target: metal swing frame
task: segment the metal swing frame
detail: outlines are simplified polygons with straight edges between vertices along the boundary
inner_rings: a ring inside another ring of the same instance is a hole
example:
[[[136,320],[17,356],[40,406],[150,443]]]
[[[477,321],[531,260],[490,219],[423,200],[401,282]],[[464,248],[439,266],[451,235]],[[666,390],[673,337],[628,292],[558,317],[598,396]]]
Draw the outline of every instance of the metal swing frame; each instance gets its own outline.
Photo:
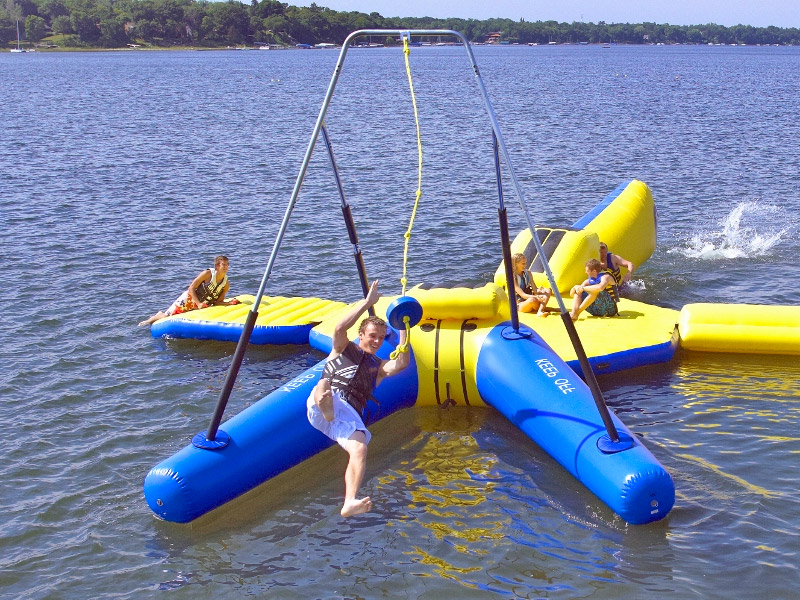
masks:
[[[607,431],[604,452],[615,452],[627,449],[631,444],[619,436],[577,333],[575,326],[560,294],[525,201],[525,196],[509,155],[505,142],[469,42],[461,33],[451,30],[388,30],[361,30],[351,33],[344,41],[291,194],[251,310],[248,315],[215,409],[207,430],[194,436],[192,442],[196,447],[213,450],[225,447],[231,438],[219,426],[239,370],[258,315],[258,308],[263,297],[291,216],[297,201],[317,141],[322,134],[340,197],[342,212],[352,246],[363,294],[367,294],[369,285],[353,219],[344,191],[325,123],[325,118],[349,49],[356,39],[371,36],[398,36],[403,40],[411,41],[411,36],[444,36],[457,38],[465,50],[492,127],[494,156],[499,202],[498,210],[512,324],[502,335],[507,340],[529,339],[533,333],[528,327],[520,327],[514,291],[514,278],[511,260],[507,218],[501,175],[501,156],[511,178],[516,195],[551,287],[557,300],[563,321],[577,354],[584,378],[590,389]]]

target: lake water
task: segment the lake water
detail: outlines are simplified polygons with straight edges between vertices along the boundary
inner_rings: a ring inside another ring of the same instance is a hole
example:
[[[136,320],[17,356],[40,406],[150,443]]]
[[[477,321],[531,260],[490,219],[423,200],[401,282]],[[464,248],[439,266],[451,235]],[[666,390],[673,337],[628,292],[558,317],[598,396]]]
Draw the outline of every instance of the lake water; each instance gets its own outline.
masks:
[[[231,294],[255,293],[339,52],[264,52],[149,52],[0,54],[0,105],[3,111],[0,177],[6,298],[1,322],[3,459],[0,465],[0,597],[27,599],[144,598],[167,592],[174,598],[794,598],[800,578],[798,459],[800,452],[800,367],[796,358],[679,353],[671,363],[600,378],[608,403],[673,475],[678,496],[670,517],[649,526],[628,526],[498,414],[488,409],[409,409],[374,425],[365,490],[376,502],[374,513],[345,522],[338,515],[345,455],[332,449],[189,526],[157,521],[144,502],[141,483],[149,468],[182,447],[208,423],[235,345],[154,339],[135,323],[167,305],[218,252],[230,256]],[[659,248],[635,275],[634,298],[672,308],[699,301],[796,304],[800,221],[800,48],[560,46],[473,49],[536,223],[571,224],[625,179],[640,178],[651,186],[659,211]],[[462,48],[414,48],[411,55],[425,151],[423,200],[410,244],[409,282],[478,284],[490,280],[500,258],[490,129]],[[390,49],[351,50],[327,122],[371,277],[380,277],[386,294],[399,294],[403,237],[416,188],[416,140],[402,52]],[[319,147],[266,292],[353,300],[360,291],[327,160]],[[307,347],[250,348],[227,409],[230,417],[323,357]],[[516,200],[507,184],[512,234],[525,225]]]

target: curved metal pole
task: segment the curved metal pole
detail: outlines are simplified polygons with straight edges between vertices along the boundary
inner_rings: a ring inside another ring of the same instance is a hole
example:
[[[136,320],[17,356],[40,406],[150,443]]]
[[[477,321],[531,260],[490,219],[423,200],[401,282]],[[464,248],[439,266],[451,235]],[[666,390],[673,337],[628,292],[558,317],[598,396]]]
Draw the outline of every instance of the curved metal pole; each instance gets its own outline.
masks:
[[[540,242],[535,234],[535,227],[527,207],[521,185],[515,171],[490,100],[468,40],[459,32],[452,30],[361,30],[351,33],[346,39],[342,47],[342,52],[333,77],[337,78],[342,65],[346,49],[355,38],[368,36],[407,35],[425,36],[423,35],[450,36],[459,39],[465,50],[473,72],[498,145],[510,174],[520,206],[523,212],[549,281],[562,313],[566,312],[566,307],[555,283],[555,279]],[[322,105],[327,110],[327,104]],[[326,104],[329,99],[326,95]],[[331,94],[333,89],[328,89]]]
[[[238,373],[258,315],[258,309],[274,266],[278,251],[285,235],[291,215],[296,204],[307,170],[339,77],[349,47],[353,40],[369,32],[356,32],[350,34],[343,45],[322,104],[286,209],[277,234],[261,281],[250,312],[249,312],[222,389],[205,435],[199,434],[193,438],[193,445],[206,449],[217,449],[227,445],[227,434],[218,436],[218,429]]]

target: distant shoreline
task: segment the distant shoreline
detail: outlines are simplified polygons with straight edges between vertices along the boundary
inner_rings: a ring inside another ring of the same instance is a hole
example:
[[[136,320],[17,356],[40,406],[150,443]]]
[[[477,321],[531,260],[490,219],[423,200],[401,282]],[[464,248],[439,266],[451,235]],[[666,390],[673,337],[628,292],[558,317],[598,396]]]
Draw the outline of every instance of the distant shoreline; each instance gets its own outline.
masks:
[[[673,25],[650,22],[632,23],[529,21],[522,19],[437,19],[429,17],[384,17],[376,13],[343,12],[327,9],[312,3],[310,7],[299,7],[271,0],[262,2],[185,0],[170,4],[171,10],[153,11],[151,3],[144,0],[108,4],[102,0],[85,0],[85,4],[65,5],[66,14],[39,13],[31,7],[21,9],[15,18],[21,33],[7,14],[0,16],[0,47],[13,48],[21,36],[26,42],[25,48],[45,51],[91,51],[124,50],[131,46],[151,50],[221,50],[233,47],[241,49],[267,45],[289,47],[332,47],[343,44],[350,33],[358,30],[375,32],[367,37],[370,46],[398,45],[398,31],[433,31],[432,35],[417,34],[415,40],[425,45],[440,45],[450,38],[446,31],[455,31],[474,43],[506,45],[596,45],[607,44],[630,45],[693,45],[800,46],[800,27],[761,27],[738,25],[729,27],[713,24]]]
[[[24,52],[29,53],[89,52],[146,52],[163,51],[167,52],[178,51],[265,51],[268,49],[257,46],[238,47],[224,46],[171,46],[167,47],[151,46],[142,46],[138,47],[115,47],[111,48],[89,47],[23,47]],[[499,47],[521,47],[530,46],[541,47],[564,46],[637,47],[647,46],[682,47],[686,46],[705,47],[771,47],[791,48],[799,46],[793,44],[755,44],[733,43],[728,44],[720,43],[661,43],[639,44],[607,42],[567,42],[555,44],[528,43],[492,44],[471,42],[470,46]],[[336,46],[301,48],[290,46],[269,49],[269,51],[303,51],[314,50],[319,51],[332,50],[341,51],[341,46]],[[400,44],[394,45],[381,45],[380,48],[401,48]],[[446,45],[446,47],[461,46],[455,43]],[[358,48],[352,45],[351,49],[376,49],[374,48]],[[432,45],[423,47],[434,48],[438,46]]]

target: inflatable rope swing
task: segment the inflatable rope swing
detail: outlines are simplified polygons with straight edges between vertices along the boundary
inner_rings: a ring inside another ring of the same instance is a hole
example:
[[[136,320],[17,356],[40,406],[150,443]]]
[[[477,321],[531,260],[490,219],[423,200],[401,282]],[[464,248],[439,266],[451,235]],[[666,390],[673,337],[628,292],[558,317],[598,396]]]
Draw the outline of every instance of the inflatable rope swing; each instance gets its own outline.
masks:
[[[635,525],[665,518],[674,504],[675,492],[671,476],[637,438],[608,410],[574,325],[565,306],[539,238],[530,236],[559,307],[562,321],[573,346],[583,378],[578,376],[536,331],[520,322],[515,301],[506,209],[501,174],[501,158],[505,164],[530,231],[536,230],[468,41],[459,33],[447,30],[361,30],[349,35],[343,45],[260,285],[246,319],[212,418],[206,430],[195,435],[191,444],[151,469],[143,482],[146,501],[157,517],[176,522],[189,522],[239,496],[333,444],[324,435],[312,428],[305,417],[305,401],[322,373],[324,360],[291,380],[220,427],[220,421],[252,333],[263,295],[318,138],[322,136],[334,176],[363,294],[368,292],[368,280],[350,208],[346,200],[324,119],[349,49],[356,38],[373,35],[401,37],[416,117],[416,103],[410,75],[409,46],[412,36],[452,36],[463,45],[491,125],[498,198],[498,215],[506,290],[492,285],[490,307],[473,296],[461,309],[439,314],[421,290],[406,292],[405,266],[414,212],[421,196],[422,150],[417,119],[419,170],[417,197],[405,240],[402,295],[387,306],[381,301],[375,306],[388,309],[389,332],[377,356],[385,359],[396,349],[397,330],[415,331],[406,349],[411,355],[410,367],[382,381],[374,393],[378,403],[371,415],[373,421],[432,398],[440,405],[488,405],[501,412],[620,517]],[[330,320],[311,330],[310,343],[324,352],[331,349]]]

